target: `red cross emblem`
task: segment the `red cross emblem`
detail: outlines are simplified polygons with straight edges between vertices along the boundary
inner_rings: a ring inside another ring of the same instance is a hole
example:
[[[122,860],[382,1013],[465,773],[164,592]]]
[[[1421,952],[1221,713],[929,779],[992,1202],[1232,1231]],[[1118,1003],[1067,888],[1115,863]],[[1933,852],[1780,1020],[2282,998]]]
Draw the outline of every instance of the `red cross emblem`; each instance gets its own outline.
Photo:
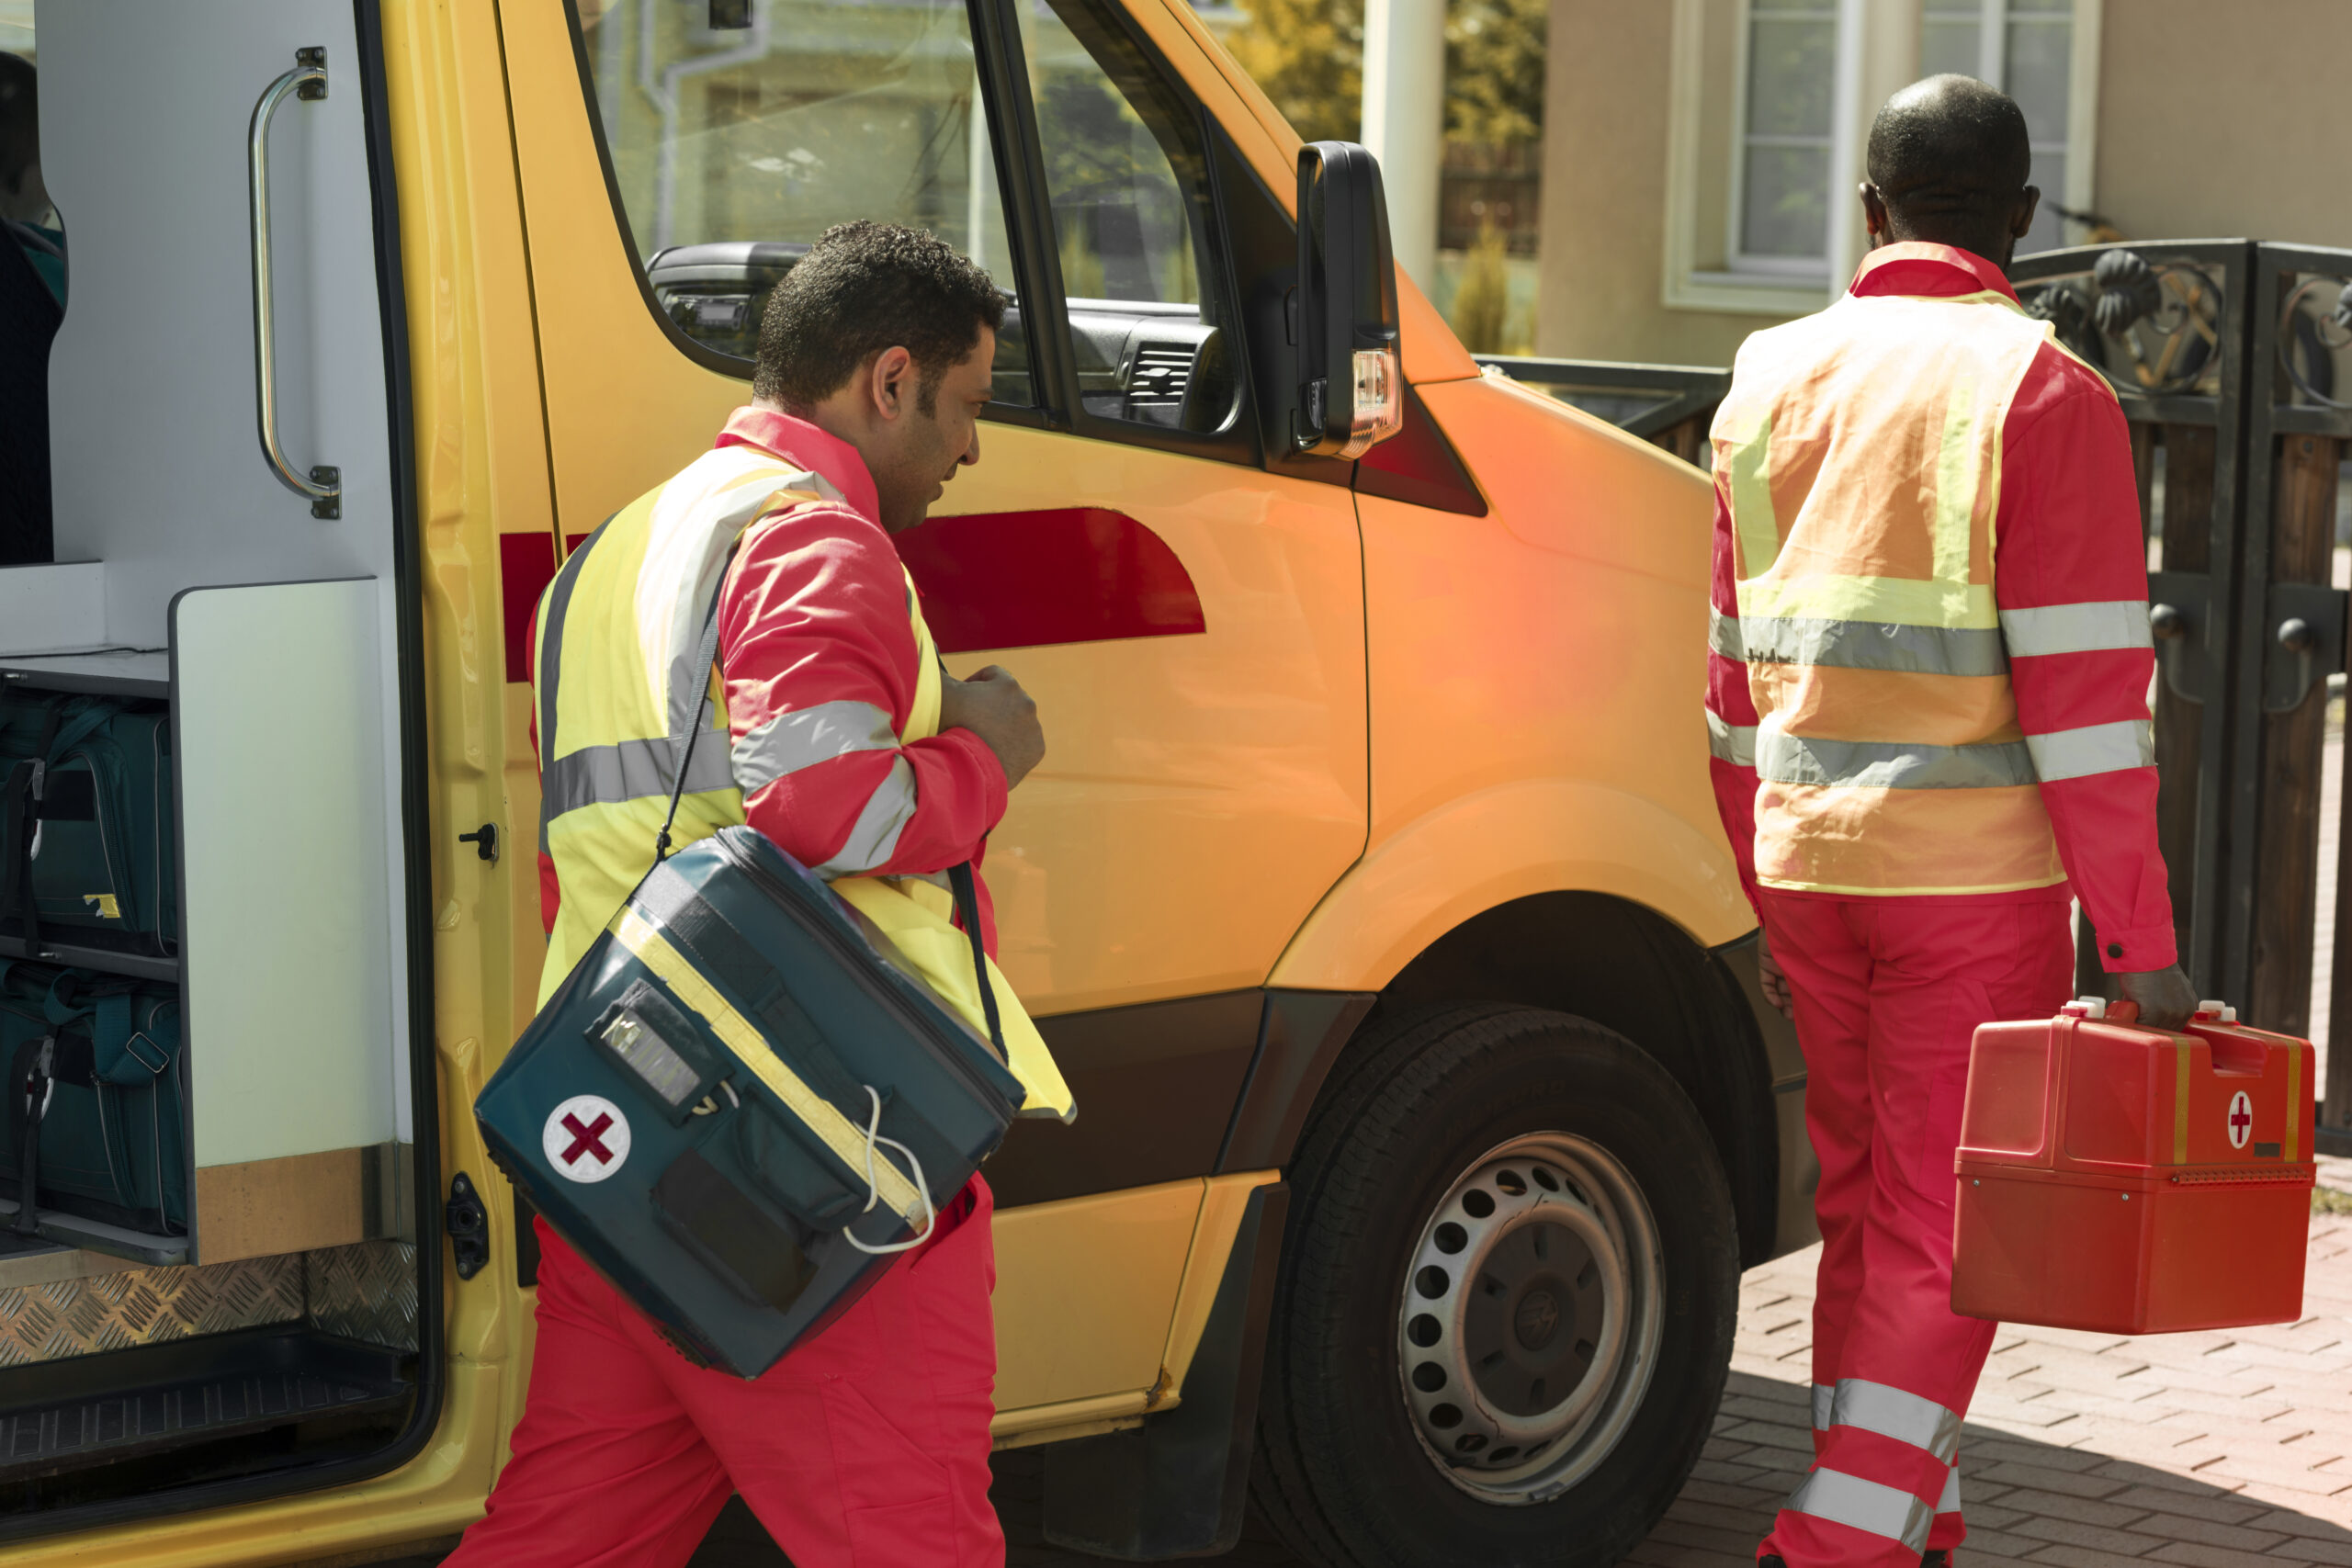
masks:
[[[550,1111],[543,1129],[543,1151],[548,1165],[557,1175],[573,1182],[592,1183],[603,1180],[620,1168],[628,1156],[631,1139],[628,1122],[619,1106],[600,1096],[585,1094],[569,1098]]]
[[[2230,1103],[2227,1115],[2227,1125],[2232,1148],[2244,1148],[2250,1138],[2254,1120],[2250,1097],[2246,1091],[2239,1090]]]
[[[600,1136],[614,1123],[611,1115],[599,1115],[592,1125],[582,1125],[575,1114],[566,1113],[562,1119],[562,1127],[572,1135],[573,1140],[560,1157],[563,1164],[571,1165],[584,1154],[591,1155],[602,1164],[611,1164],[613,1156]]]

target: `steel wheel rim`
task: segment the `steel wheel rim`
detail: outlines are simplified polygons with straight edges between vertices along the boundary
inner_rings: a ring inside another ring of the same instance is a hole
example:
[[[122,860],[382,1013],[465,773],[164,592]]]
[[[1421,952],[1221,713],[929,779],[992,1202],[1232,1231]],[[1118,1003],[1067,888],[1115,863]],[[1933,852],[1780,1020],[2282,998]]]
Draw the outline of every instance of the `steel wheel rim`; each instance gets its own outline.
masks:
[[[1655,1369],[1663,1325],[1662,1250],[1647,1202],[1621,1164],[1599,1145],[1571,1134],[1549,1131],[1512,1138],[1480,1156],[1451,1184],[1420,1229],[1399,1290],[1397,1373],[1414,1433],[1427,1457],[1452,1483],[1487,1503],[1522,1506],[1553,1500],[1578,1483],[1612,1451],[1638,1410]]]

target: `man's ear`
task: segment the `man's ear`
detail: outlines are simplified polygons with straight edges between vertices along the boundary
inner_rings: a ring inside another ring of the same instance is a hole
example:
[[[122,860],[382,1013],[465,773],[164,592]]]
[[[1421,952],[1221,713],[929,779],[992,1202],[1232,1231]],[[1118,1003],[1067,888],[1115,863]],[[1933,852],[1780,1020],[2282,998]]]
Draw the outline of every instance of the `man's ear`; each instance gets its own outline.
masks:
[[[1886,207],[1883,197],[1874,184],[1865,180],[1859,187],[1859,193],[1865,215],[1866,231],[1874,243],[1883,242],[1888,236],[1889,223]]]
[[[884,419],[895,419],[913,404],[916,389],[916,372],[910,354],[903,346],[892,346],[876,355],[869,378],[870,394],[876,410]]]
[[[2038,186],[2027,186],[2023,190],[2020,201],[2013,214],[2009,232],[2012,238],[2022,239],[2030,231],[2038,210],[2040,193]]]

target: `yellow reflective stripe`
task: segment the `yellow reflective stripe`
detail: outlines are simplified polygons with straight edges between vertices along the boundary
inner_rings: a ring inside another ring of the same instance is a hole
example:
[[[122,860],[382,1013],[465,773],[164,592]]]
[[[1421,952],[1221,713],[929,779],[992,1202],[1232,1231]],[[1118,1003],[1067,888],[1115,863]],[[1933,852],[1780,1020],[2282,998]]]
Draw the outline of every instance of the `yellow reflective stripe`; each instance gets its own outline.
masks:
[[[1728,454],[1729,502],[1739,548],[1738,576],[1756,577],[1770,570],[1777,558],[1781,544],[1778,520],[1773,509],[1769,468],[1772,417],[1769,404],[1747,434],[1732,443]]]
[[[867,1144],[863,1130],[816,1092],[771,1049],[757,1030],[669,943],[657,928],[626,904],[609,928],[618,942],[656,975],[686,1007],[698,1014],[730,1052],[782,1100],[854,1173],[865,1172]],[[881,1201],[911,1223],[927,1209],[923,1197],[888,1158],[876,1155],[873,1168]]]
[[[1976,378],[1964,368],[1952,376],[1937,463],[1933,548],[1934,574],[1939,583],[1965,584],[1969,577],[1973,517],[1982,471],[1979,433],[1981,416]]]
[[[1784,578],[1750,579],[1736,584],[1742,620],[1765,617],[1874,621],[1887,624],[1956,628],[1996,629],[2000,622],[1992,585],[1911,579],[1815,574]]]

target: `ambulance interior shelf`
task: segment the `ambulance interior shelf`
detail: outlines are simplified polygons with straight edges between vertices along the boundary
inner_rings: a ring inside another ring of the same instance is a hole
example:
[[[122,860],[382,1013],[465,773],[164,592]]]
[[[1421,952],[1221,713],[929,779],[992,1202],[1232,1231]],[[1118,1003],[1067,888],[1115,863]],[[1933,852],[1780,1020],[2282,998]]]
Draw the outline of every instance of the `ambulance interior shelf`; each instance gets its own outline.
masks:
[[[36,1187],[40,1237],[150,1263],[212,1263],[343,1245],[398,1233],[406,1107],[392,935],[401,842],[383,720],[378,583],[356,580],[189,589],[172,602],[168,653],[0,654],[0,751],[21,752],[52,714],[87,731],[75,754],[107,750],[88,818],[69,800],[55,821],[39,820],[44,878],[114,876],[75,912],[81,886],[45,889],[36,953],[19,918],[0,914],[0,990],[28,1006],[0,1010],[12,1082],[28,1034],[78,1035],[81,1061],[58,1077],[41,1142],[49,1156]],[[18,1180],[0,1173],[0,1232],[13,1227]],[[76,1168],[114,1159],[114,1179]],[[121,1029],[126,996],[138,1010],[135,1029]],[[6,1145],[21,1154],[21,1125]]]

